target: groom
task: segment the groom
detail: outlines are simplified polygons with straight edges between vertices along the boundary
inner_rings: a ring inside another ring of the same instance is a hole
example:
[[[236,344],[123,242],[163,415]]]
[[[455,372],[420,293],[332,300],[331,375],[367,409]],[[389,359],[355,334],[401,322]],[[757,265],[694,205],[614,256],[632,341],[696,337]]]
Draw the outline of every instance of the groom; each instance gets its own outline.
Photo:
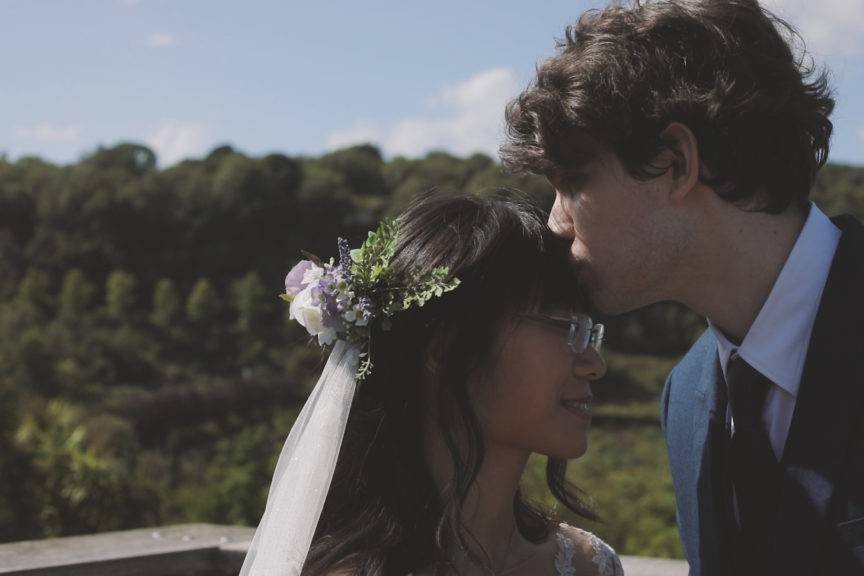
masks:
[[[508,139],[501,156],[510,169],[544,174],[557,190],[549,226],[572,243],[572,256],[599,310],[613,315],[665,300],[681,302],[708,319],[708,329],[669,376],[662,397],[661,416],[676,492],[680,533],[693,575],[864,575],[864,225],[849,215],[830,219],[807,199],[817,173],[828,157],[833,101],[824,75],[807,69],[787,26],[751,0],[658,0],[628,9],[616,6],[587,13],[569,30],[556,55],[540,66],[534,83],[507,107]]]

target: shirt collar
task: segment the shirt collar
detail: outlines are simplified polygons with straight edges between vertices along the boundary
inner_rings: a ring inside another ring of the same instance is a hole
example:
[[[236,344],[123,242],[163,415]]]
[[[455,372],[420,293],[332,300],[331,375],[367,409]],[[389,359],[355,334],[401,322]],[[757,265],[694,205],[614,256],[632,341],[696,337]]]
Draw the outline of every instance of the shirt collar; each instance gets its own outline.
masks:
[[[718,329],[709,323],[718,343],[718,352],[724,375],[730,357],[735,352],[767,378],[793,396],[797,396],[812,331],[824,288],[841,234],[839,230],[821,210],[811,203],[809,214],[803,228],[768,297],[740,346],[736,346]]]

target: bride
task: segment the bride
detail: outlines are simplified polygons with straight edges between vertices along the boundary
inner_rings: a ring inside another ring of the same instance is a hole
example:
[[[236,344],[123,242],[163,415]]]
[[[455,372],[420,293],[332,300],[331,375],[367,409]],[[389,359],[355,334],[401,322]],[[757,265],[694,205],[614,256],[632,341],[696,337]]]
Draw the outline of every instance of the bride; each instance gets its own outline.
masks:
[[[591,534],[557,521],[524,500],[518,485],[531,452],[548,456],[547,484],[554,497],[581,517],[595,518],[565,479],[567,461],[585,453],[591,416],[591,383],[606,372],[599,350],[604,330],[587,316],[565,254],[536,213],[507,201],[431,194],[414,203],[396,221],[386,222],[357,250],[350,251],[341,239],[339,264],[313,258],[297,265],[286,278],[286,300],[291,301],[291,315],[331,351],[328,363],[286,442],[274,475],[267,506],[240,575],[415,575],[619,575],[624,573],[615,551]]]

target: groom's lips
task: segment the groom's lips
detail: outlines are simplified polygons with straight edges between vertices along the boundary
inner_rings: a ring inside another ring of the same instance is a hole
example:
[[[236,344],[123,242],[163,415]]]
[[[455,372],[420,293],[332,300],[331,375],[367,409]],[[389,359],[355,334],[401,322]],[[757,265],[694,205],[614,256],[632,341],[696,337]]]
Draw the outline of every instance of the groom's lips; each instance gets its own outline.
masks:
[[[587,396],[582,398],[570,399],[565,399],[561,401],[561,405],[570,412],[584,419],[590,420],[592,416],[592,406],[593,396]]]

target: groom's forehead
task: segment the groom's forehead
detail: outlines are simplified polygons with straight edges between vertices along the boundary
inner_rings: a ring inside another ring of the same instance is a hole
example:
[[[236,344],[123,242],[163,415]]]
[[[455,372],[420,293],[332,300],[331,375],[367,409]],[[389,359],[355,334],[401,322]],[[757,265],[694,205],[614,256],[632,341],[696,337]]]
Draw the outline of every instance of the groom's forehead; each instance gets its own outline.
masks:
[[[613,168],[615,164],[620,164],[621,160],[618,154],[610,147],[592,138],[585,138],[577,136],[567,145],[567,150],[562,157],[558,173],[549,176],[550,182],[555,178],[561,181],[569,181],[573,179],[582,177],[594,170],[608,170]]]
[[[605,157],[613,153],[610,148],[594,138],[581,132],[576,132],[560,142],[557,173],[548,175],[550,180],[566,181],[589,169],[595,164],[601,163]]]

